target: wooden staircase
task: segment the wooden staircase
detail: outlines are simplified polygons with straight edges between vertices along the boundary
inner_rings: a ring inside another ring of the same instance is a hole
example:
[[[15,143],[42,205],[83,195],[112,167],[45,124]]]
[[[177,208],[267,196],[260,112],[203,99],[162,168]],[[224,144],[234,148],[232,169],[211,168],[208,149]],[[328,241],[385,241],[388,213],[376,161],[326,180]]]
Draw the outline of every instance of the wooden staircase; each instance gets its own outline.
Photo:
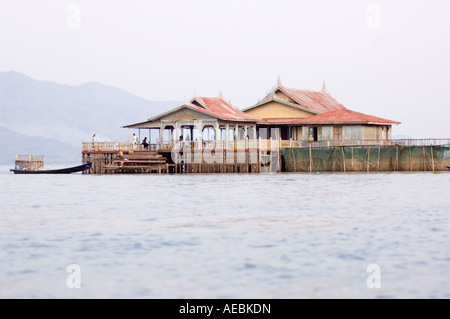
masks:
[[[102,165],[102,170],[106,173],[157,173],[161,174],[162,172],[169,173],[170,168],[174,167],[176,171],[176,164],[170,164],[167,162],[167,158],[159,154],[155,151],[138,151],[136,152],[130,152],[127,154],[123,154],[123,156],[117,155],[112,164],[108,164]]]

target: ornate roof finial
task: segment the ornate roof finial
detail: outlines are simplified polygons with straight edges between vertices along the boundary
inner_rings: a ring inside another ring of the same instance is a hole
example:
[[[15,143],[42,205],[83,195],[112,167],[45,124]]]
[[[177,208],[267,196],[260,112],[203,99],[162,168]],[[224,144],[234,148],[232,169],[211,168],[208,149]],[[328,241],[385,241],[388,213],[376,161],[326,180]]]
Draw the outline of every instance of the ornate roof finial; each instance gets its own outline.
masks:
[[[194,89],[193,95],[194,97],[198,97],[197,91]]]
[[[326,87],[325,81],[324,80],[321,90],[322,92],[329,93]]]
[[[224,99],[223,94],[221,89],[221,91],[219,93],[218,98],[222,99],[223,101]]]
[[[282,87],[280,75],[278,73],[277,83],[277,87]]]

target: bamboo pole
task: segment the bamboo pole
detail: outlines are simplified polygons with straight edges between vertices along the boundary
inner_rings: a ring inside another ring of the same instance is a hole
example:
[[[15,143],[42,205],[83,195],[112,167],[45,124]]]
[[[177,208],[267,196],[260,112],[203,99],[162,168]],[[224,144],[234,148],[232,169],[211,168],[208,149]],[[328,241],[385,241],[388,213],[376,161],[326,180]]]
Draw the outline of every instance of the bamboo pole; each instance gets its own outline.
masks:
[[[423,146],[423,171],[426,171],[426,157],[425,146]]]
[[[259,146],[257,152],[257,172],[260,173],[261,173],[261,151],[260,147],[261,143],[260,142],[260,138],[259,141]]]
[[[295,154],[293,148],[291,148],[291,150],[293,158],[294,168],[294,172],[298,171],[296,169],[296,163]]]
[[[382,170],[380,168],[380,156],[381,148],[379,145],[378,159],[378,171]]]
[[[354,171],[354,156],[353,152],[354,148],[352,146],[351,150],[352,156],[352,163],[351,161],[352,165],[352,171]]]
[[[310,161],[309,165],[310,163],[310,174],[312,171],[312,156],[311,143],[309,146],[309,151]]]
[[[432,168],[433,172],[435,171],[434,158],[433,150],[433,146],[431,144],[431,152],[432,164]]]
[[[410,155],[409,159],[410,165],[410,171],[412,171],[412,147],[410,147]]]
[[[345,158],[344,147],[342,146],[341,148],[342,152],[343,162],[343,167],[345,173],[346,171],[346,167]]]
[[[398,152],[399,150],[397,145],[396,150],[396,171],[400,170],[399,169],[399,161]]]
[[[279,147],[277,152],[278,160],[278,165],[277,172],[281,172],[282,171],[282,167],[281,154],[280,149]]]

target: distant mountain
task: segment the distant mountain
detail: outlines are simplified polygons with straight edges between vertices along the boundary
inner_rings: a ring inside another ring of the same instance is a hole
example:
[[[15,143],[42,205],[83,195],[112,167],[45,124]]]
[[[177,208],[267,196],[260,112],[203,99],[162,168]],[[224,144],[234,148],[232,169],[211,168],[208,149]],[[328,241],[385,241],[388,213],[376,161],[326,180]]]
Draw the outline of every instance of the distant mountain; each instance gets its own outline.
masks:
[[[36,137],[30,137],[16,132],[4,127],[0,126],[0,143],[2,147],[0,154],[0,164],[8,165],[12,168],[14,167],[15,155],[45,155],[45,164],[60,163],[72,163],[76,164],[81,163],[81,146],[75,146],[51,139]]]
[[[157,102],[147,100],[120,89],[96,83],[89,83],[73,86],[35,80],[18,72],[0,72],[0,126],[31,137],[38,137],[55,140],[78,147],[81,153],[81,140],[90,141],[93,133],[97,133],[97,140],[127,140],[128,132],[122,126],[146,120],[150,117],[166,111],[176,106],[180,102],[174,101]],[[0,148],[12,147],[9,141],[2,138],[0,142]]]

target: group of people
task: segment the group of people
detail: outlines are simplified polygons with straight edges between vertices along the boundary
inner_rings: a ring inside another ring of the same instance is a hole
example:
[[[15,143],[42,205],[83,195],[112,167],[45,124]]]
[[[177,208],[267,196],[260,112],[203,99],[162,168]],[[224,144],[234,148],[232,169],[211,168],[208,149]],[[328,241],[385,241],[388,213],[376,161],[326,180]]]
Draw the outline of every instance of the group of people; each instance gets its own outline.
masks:
[[[138,138],[135,134],[134,132],[133,135],[133,148],[135,151],[139,142]],[[147,138],[146,136],[141,144],[142,146],[143,144],[144,149],[148,149],[149,148],[149,144],[147,140]]]

